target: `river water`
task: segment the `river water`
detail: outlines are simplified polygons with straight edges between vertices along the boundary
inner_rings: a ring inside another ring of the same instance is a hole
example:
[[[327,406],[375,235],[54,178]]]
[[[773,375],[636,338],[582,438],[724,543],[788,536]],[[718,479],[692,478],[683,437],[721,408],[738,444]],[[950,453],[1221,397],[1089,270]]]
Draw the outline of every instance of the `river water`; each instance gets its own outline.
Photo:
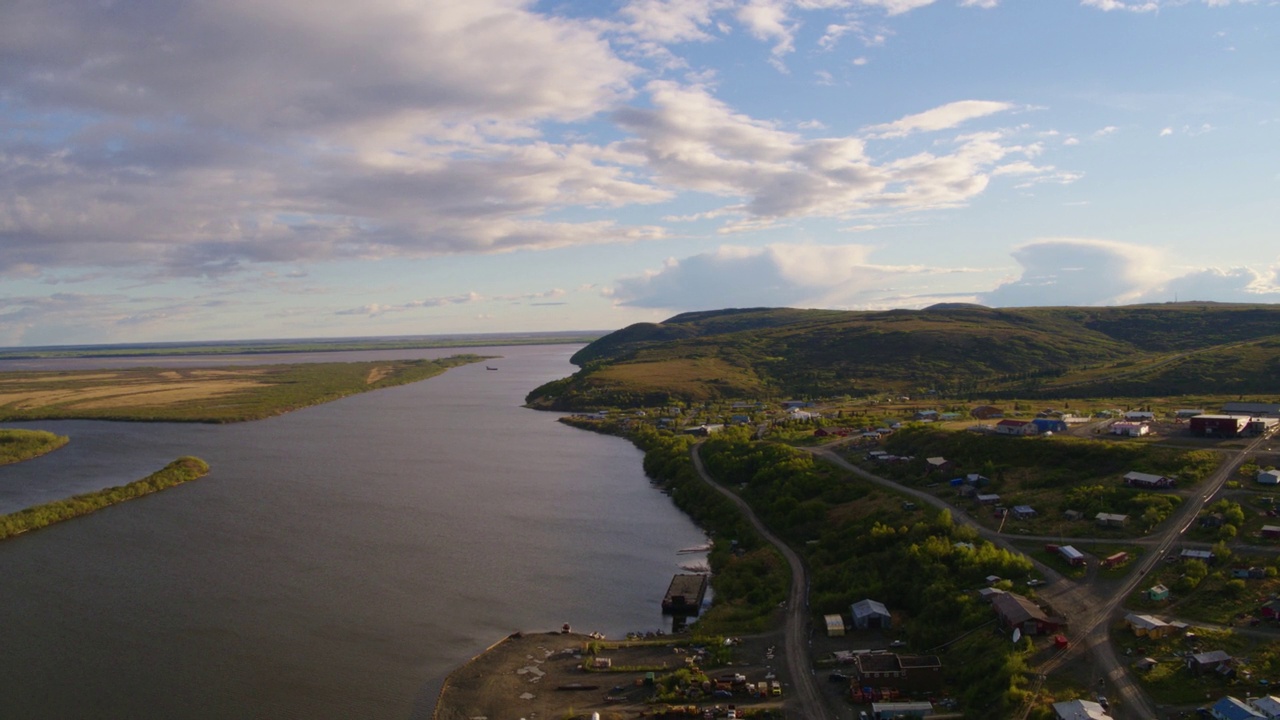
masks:
[[[578,630],[610,634],[661,628],[660,597],[685,556],[676,551],[705,541],[700,531],[645,479],[639,452],[625,440],[571,429],[550,414],[520,408],[528,389],[574,371],[567,359],[578,346],[527,346],[473,349],[499,359],[455,369],[424,382],[367,393],[262,421],[229,425],[147,424],[65,421],[16,424],[71,436],[68,446],[43,458],[0,468],[0,512],[143,477],[180,455],[199,455],[213,467],[202,479],[0,544],[0,718],[427,718],[446,673],[513,630],[549,630],[569,621]],[[443,356],[461,349],[251,357],[254,363]],[[242,358],[60,362],[57,367],[244,363]]]

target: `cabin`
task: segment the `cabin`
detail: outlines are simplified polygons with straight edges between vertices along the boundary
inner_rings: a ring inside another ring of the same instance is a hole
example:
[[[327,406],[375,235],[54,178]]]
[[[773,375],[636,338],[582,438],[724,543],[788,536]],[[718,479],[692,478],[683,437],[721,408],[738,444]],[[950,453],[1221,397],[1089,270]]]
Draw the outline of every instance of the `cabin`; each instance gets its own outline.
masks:
[[[1031,506],[1025,505],[1018,505],[1013,507],[1013,514],[1016,519],[1025,520],[1029,520],[1035,518],[1037,514],[1035,510]]]
[[[706,437],[716,433],[720,432],[724,429],[724,425],[720,424],[702,424],[697,426],[688,428],[683,431],[687,435]]]
[[[992,596],[991,603],[1001,623],[1006,627],[1012,629],[1020,629],[1024,635],[1055,634],[1065,626],[1065,620],[1058,618],[1049,618],[1042,609],[1029,599],[1019,594],[1006,592],[1002,594]]]
[[[1132,422],[1150,422],[1155,420],[1155,415],[1153,412],[1145,411],[1128,411],[1123,414],[1124,420]]]
[[[930,472],[943,472],[948,471],[952,468],[953,464],[944,457],[930,457],[926,459],[926,463]]]
[[[1137,472],[1128,472],[1123,478],[1126,485],[1137,488],[1146,489],[1162,489],[1176,486],[1176,478],[1159,475]]]
[[[1111,720],[1112,716],[1097,702],[1077,699],[1069,701],[1053,703],[1053,708],[1056,720]]]
[[[1201,674],[1212,672],[1223,674],[1228,674],[1234,666],[1235,660],[1227,652],[1218,650],[1184,656],[1187,669],[1196,674]]]
[[[1182,560],[1199,560],[1211,565],[1215,561],[1216,557],[1211,551],[1188,549],[1183,549],[1179,555]]]
[[[1144,614],[1130,614],[1125,617],[1125,621],[1136,637],[1162,638],[1170,636],[1176,631],[1175,627],[1153,616]]]
[[[892,616],[885,605],[877,601],[869,599],[865,599],[855,603],[850,607],[854,626],[859,629],[868,629],[872,628],[887,629],[892,626]]]
[[[1269,470],[1263,470],[1259,471],[1256,477],[1256,481],[1261,484],[1268,485],[1280,485],[1280,470],[1271,469]]]
[[[985,494],[979,493],[974,497],[979,504],[988,505],[992,505],[998,503],[1001,497],[997,494]]]
[[[1067,509],[1063,514],[1064,518],[1069,521],[1077,521],[1083,519],[1084,516],[1083,512],[1072,509]]]
[[[1109,527],[1118,528],[1126,526],[1129,516],[1125,514],[1120,514],[1104,513],[1100,512],[1094,517],[1098,526],[1105,527]]]
[[[1248,704],[1255,710],[1268,720],[1280,720],[1280,697],[1271,695],[1248,699]]]

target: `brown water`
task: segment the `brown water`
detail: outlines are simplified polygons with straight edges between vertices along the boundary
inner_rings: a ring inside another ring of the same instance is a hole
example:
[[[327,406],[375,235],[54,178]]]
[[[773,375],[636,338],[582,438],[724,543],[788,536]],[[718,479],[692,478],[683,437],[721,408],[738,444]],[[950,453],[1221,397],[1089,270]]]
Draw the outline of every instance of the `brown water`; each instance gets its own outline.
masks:
[[[0,544],[0,718],[402,718],[427,716],[445,673],[510,631],[551,629],[569,621],[578,630],[614,634],[663,627],[659,601],[678,563],[690,561],[676,550],[703,542],[702,534],[643,477],[640,453],[624,440],[573,430],[550,415],[518,407],[530,388],[573,371],[567,360],[577,346],[480,348],[503,359],[453,370],[429,381],[365,394],[263,421],[226,426],[65,421],[27,424],[71,436],[69,446],[36,461],[0,468],[0,511],[142,477],[182,454],[200,455],[214,468],[206,478]],[[446,355],[449,351],[367,353],[345,359]]]

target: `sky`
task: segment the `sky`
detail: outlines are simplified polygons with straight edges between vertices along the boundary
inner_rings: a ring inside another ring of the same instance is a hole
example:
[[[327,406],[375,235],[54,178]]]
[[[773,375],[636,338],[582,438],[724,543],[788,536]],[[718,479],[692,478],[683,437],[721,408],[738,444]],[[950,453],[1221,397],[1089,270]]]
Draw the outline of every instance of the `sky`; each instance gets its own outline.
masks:
[[[1105,305],[1171,301],[1280,302],[1280,0],[298,0],[8,0],[0,4],[0,346],[613,329],[693,310],[767,306],[876,310],[968,301],[990,306]]]

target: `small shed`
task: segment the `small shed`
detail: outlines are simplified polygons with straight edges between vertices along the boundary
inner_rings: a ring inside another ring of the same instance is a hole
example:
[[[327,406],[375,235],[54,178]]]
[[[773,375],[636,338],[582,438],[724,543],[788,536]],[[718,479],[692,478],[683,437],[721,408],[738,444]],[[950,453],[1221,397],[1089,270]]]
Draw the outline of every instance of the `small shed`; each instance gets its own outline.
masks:
[[[1013,509],[1013,514],[1015,518],[1023,520],[1028,520],[1036,517],[1036,511],[1031,506],[1025,505],[1016,505]]]
[[[845,627],[842,616],[838,614],[829,614],[824,616],[828,637],[839,637],[845,635]]]
[[[997,494],[984,494],[980,493],[976,495],[976,501],[981,504],[994,504],[1000,502],[1000,496]]]
[[[867,629],[874,628],[887,629],[892,626],[892,616],[885,605],[877,601],[869,599],[865,599],[855,603],[850,607],[854,626],[859,629]]]
[[[1161,601],[1169,599],[1170,592],[1168,588],[1160,583],[1146,590],[1145,593],[1150,601]]]
[[[1085,515],[1080,511],[1069,509],[1064,512],[1064,518],[1069,521],[1076,521],[1082,519]]]

